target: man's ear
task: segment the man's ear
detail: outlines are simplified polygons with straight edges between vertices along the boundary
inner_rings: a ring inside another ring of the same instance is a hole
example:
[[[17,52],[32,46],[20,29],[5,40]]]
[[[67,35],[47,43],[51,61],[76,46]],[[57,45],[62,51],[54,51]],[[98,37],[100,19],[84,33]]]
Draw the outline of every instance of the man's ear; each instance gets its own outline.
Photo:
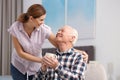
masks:
[[[75,36],[72,36],[70,41],[73,42],[75,38]]]

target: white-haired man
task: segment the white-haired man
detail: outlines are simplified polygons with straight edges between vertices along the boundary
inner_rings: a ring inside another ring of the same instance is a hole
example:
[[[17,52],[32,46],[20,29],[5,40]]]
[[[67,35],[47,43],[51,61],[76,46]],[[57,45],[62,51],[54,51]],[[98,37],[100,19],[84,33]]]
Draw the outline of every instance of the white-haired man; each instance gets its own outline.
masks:
[[[82,53],[80,53],[73,48],[73,46],[77,40],[78,36],[78,32],[74,29],[72,27],[65,25],[67,26],[65,26],[58,30],[58,31],[56,35],[56,39],[58,46],[58,50],[57,48],[56,54],[57,58],[52,58],[48,56],[44,56],[42,60],[43,60],[42,66],[40,71],[41,73],[41,77],[45,78],[43,79],[46,80],[83,80],[84,72],[86,68],[86,63],[83,59],[83,57]]]

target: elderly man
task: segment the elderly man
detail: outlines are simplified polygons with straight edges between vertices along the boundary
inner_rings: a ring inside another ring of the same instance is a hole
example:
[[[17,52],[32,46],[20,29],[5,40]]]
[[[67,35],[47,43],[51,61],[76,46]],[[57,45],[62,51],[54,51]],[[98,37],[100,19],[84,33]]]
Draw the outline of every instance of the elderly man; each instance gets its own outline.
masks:
[[[74,49],[73,46],[77,40],[78,36],[78,34],[76,30],[71,27],[66,25],[67,26],[65,26],[58,30],[57,34],[56,35],[56,39],[58,46],[58,48],[56,52],[56,58],[52,58],[48,56],[44,56],[43,59],[43,61],[42,66],[40,71],[41,73],[42,78],[44,78],[44,80],[83,80],[84,72],[86,68],[86,63],[83,59],[83,57],[82,53],[79,52]]]

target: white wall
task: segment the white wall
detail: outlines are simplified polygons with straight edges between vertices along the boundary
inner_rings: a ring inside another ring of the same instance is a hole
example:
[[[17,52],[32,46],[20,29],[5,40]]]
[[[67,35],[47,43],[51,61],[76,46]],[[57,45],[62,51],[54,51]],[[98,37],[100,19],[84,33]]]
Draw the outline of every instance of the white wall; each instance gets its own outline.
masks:
[[[110,67],[111,71],[111,72],[113,76],[111,77],[113,78],[108,80],[120,80],[120,70],[119,72],[120,66],[120,62],[119,64],[120,58],[120,30],[119,32],[120,28],[120,0],[97,0],[96,17],[96,36],[95,40],[96,54],[96,60],[97,60],[102,63],[103,63],[106,68],[107,71],[107,73]]]
[[[23,0],[23,12],[26,12],[29,6],[31,6],[33,4],[41,4],[43,2],[40,0]]]
[[[109,75],[110,73],[112,74],[111,78],[108,79],[111,80],[120,80],[120,70],[119,72],[120,64],[120,49],[119,51],[120,47],[120,30],[119,32],[120,28],[120,0],[96,0],[96,25],[95,29],[96,29],[95,39],[93,39],[79,40],[76,45],[81,45],[79,46],[88,45],[94,45],[95,47],[96,60],[103,64],[105,66],[107,73],[110,72]],[[54,47],[50,45],[52,44],[47,43],[42,47]],[[24,0],[24,9],[27,4],[25,3],[29,1],[28,0]],[[32,1],[34,2],[36,0]]]

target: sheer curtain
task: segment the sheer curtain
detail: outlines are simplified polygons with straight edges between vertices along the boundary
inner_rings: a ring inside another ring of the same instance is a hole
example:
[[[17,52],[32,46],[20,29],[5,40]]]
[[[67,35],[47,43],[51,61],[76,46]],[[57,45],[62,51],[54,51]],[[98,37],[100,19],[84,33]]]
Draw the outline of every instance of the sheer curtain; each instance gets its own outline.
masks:
[[[0,0],[0,75],[9,75],[10,73],[10,66],[9,68],[10,64],[11,57],[12,43],[11,38],[8,32],[7,31],[7,30],[11,24],[15,21],[19,14],[23,12],[23,0]]]

